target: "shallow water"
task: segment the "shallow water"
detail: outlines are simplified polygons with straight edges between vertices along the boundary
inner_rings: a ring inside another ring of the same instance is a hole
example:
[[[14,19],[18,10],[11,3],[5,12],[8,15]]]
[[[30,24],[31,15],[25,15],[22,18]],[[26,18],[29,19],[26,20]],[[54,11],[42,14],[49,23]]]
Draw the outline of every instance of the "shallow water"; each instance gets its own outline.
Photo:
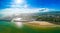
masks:
[[[43,29],[44,28],[39,28],[35,29],[35,27],[29,27],[25,25],[24,24],[22,28],[15,28],[18,26],[14,26],[15,24],[10,22],[4,21],[0,21],[0,33],[60,33],[60,27],[54,27],[47,29],[49,28]],[[33,30],[33,28],[34,28],[34,29]]]

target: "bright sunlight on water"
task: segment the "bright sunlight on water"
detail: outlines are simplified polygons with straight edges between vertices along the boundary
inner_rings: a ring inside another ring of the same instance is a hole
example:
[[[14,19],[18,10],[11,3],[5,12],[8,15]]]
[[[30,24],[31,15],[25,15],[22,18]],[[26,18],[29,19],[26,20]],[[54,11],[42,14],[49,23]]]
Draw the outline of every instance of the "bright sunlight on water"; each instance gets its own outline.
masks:
[[[23,27],[22,28],[16,28],[17,26],[14,26],[15,24],[14,23],[8,22],[7,21],[0,21],[0,33],[60,33],[60,27],[45,27],[45,28],[42,28],[37,26],[32,26],[27,24],[23,24]],[[19,24],[20,25],[21,23],[20,22],[17,22],[16,24]],[[20,23],[20,24],[19,23]]]

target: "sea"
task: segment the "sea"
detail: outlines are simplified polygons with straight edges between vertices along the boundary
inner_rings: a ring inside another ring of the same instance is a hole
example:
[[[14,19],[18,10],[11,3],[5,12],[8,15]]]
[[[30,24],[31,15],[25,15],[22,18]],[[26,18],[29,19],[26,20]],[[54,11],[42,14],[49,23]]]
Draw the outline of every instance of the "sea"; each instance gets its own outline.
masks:
[[[35,29],[35,27],[30,27],[26,25],[25,26],[24,24],[22,28],[17,28],[17,26],[15,26],[15,24],[9,21],[0,21],[0,33],[60,33],[60,27],[53,27],[49,29],[47,28],[44,29],[42,28]],[[34,28],[34,29],[33,30],[33,28]]]

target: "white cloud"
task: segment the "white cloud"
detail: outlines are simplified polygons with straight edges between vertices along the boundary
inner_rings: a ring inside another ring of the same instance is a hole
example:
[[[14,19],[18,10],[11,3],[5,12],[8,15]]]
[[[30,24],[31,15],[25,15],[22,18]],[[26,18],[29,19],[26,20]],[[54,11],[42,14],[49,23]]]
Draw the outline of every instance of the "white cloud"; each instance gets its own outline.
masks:
[[[55,9],[44,8],[40,8],[39,12],[40,11],[43,12],[54,11]]]
[[[15,14],[13,15],[24,13],[35,13],[39,12],[39,9],[35,9],[23,8],[6,8],[8,9],[1,10],[0,14],[2,14],[6,16],[12,15]]]
[[[21,13],[28,13],[31,14],[31,13],[46,12],[50,11],[50,9],[47,8],[6,8],[7,9],[1,10],[0,14],[6,15],[5,16],[13,15],[14,14],[14,15],[21,14]],[[52,10],[52,9],[51,10]]]
[[[5,16],[10,16],[14,14],[17,15],[15,14],[27,13],[33,13],[42,12],[46,12],[52,9],[46,8],[28,8],[30,7],[26,4],[25,0],[13,0],[13,1],[10,8],[5,8],[7,9],[0,10],[1,11],[0,14],[3,14]]]

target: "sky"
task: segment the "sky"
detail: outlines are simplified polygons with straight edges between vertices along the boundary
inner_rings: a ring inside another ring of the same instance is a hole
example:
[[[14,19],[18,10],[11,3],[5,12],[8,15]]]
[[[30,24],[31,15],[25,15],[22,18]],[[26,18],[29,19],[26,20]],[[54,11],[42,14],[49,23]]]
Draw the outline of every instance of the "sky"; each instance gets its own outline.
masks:
[[[42,11],[43,12],[53,11],[60,10],[60,0],[0,0],[0,15],[4,15],[5,16],[14,14],[27,13],[34,13]]]
[[[28,3],[26,4],[30,6],[28,7],[35,8],[50,8],[58,10],[60,9],[60,0],[25,0],[25,2]],[[10,7],[13,2],[14,1],[16,0],[0,0],[0,9],[10,8]]]
[[[60,0],[27,0],[27,3],[30,4],[31,7],[40,8],[50,8],[58,10],[60,9]]]

